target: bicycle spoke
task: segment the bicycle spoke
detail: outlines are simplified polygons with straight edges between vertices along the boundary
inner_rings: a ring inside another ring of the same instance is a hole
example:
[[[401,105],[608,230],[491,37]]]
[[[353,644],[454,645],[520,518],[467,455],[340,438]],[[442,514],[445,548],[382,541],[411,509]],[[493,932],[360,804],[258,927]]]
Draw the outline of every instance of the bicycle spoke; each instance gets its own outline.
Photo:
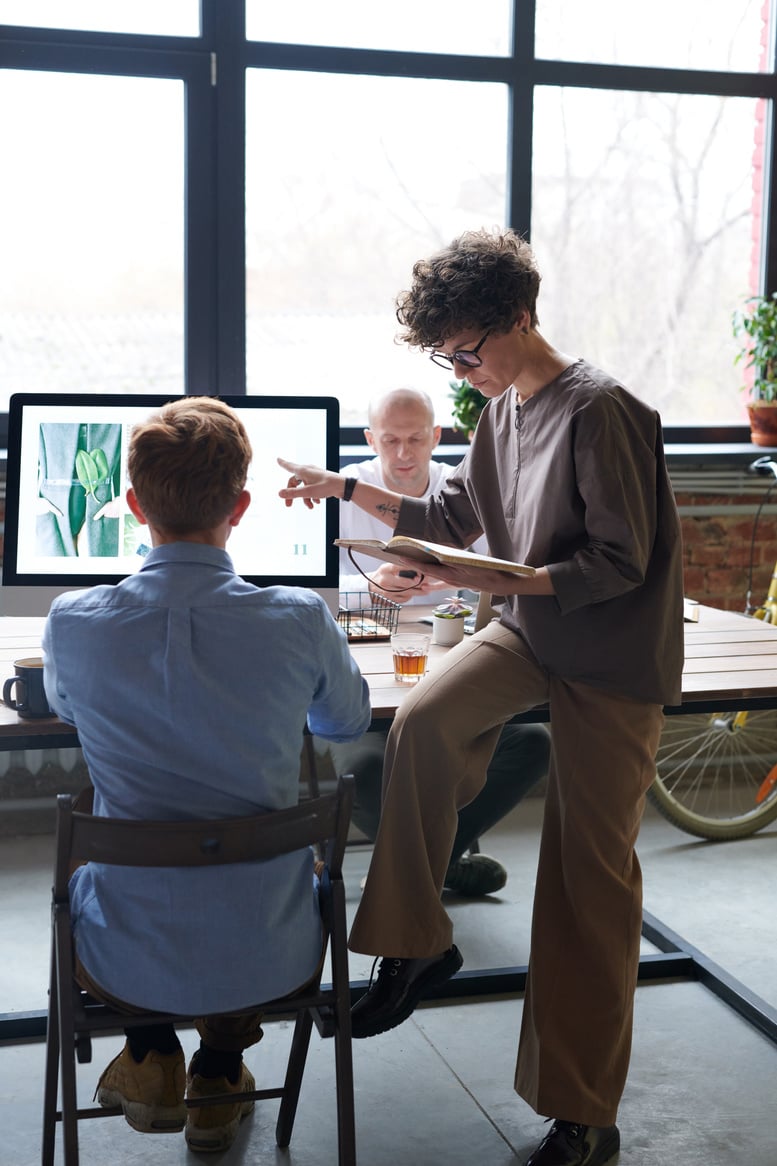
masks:
[[[657,779],[649,799],[674,823],[702,837],[730,837],[753,832],[777,816],[777,711],[767,710],[745,714],[725,713],[708,716],[692,715],[668,719],[657,755]]]

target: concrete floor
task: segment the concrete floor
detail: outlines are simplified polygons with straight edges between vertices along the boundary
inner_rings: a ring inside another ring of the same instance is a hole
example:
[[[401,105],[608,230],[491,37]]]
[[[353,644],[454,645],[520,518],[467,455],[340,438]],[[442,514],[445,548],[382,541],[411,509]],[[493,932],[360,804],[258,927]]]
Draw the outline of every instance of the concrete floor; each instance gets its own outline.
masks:
[[[422,1006],[406,1024],[390,1033],[354,1045],[359,1166],[472,1166],[522,1166],[547,1127],[511,1090],[522,1002],[518,997]],[[613,1162],[623,1166],[776,1166],[777,1140],[773,1119],[777,1073],[777,1048],[700,985],[686,980],[642,985],[637,990],[633,1062],[619,1117],[623,1149]],[[645,908],[777,1008],[777,911],[775,907],[775,826],[749,839],[719,845],[696,841],[665,822],[649,806],[638,847],[645,875]],[[52,841],[50,836],[0,839],[0,1011],[44,1009],[48,951],[48,906]],[[483,840],[482,849],[503,861],[511,874],[505,890],[485,901],[447,900],[467,969],[526,964],[530,914],[542,801],[528,800]],[[244,1124],[229,1154],[230,1164],[271,1163],[289,1166],[336,1166],[332,1045],[314,1036],[294,1134],[289,1151],[278,1151],[273,1140],[277,1103],[263,1103]],[[0,1166],[32,1166],[39,1161],[43,1044],[0,1045]],[[83,1166],[172,1166],[194,1161],[181,1136],[139,1136],[120,1119],[81,1123]],[[249,1065],[266,1085],[285,1057],[289,1033],[287,1025],[269,1025],[263,1043],[246,1054]],[[95,1062],[79,1069],[83,1098],[88,1100],[103,1064],[120,1048],[121,1037],[95,1041]],[[348,851],[346,864],[351,908],[356,904],[370,852],[361,848]],[[367,979],[370,960],[351,956],[351,978]],[[193,1032],[181,1034],[187,1054],[197,1045]],[[217,1164],[227,1155],[208,1155]]]

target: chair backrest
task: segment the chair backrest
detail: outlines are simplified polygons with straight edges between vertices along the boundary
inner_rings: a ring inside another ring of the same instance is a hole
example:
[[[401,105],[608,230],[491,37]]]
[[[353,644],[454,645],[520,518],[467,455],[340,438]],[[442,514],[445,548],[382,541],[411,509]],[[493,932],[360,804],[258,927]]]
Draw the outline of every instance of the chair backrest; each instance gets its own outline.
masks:
[[[70,794],[57,797],[57,847],[53,898],[58,901],[66,899],[69,876],[75,864],[88,861],[112,865],[152,867],[199,867],[268,860],[310,846],[326,844],[325,860],[332,876],[339,877],[353,800],[353,777],[339,777],[336,791],[286,809],[233,819],[155,821],[105,818],[74,811]]]
[[[57,798],[57,846],[52,911],[52,947],[41,1166],[54,1166],[56,1122],[62,1121],[65,1166],[78,1166],[78,1126],[79,1119],[112,1116],[122,1110],[100,1105],[85,1109],[78,1107],[75,1057],[80,1063],[91,1060],[91,1034],[137,1024],[177,1022],[185,1017],[150,1012],[120,1013],[111,1005],[93,1000],[74,980],[68,878],[75,863],[86,861],[133,867],[198,867],[267,860],[310,846],[324,850],[330,877],[322,879],[319,902],[330,952],[332,985],[320,984],[320,967],[315,981],[281,1000],[262,1001],[261,1010],[265,1015],[297,1014],[284,1084],[239,1095],[242,1100],[281,1098],[275,1135],[280,1148],[289,1145],[301,1086],[312,1023],[322,1035],[334,1037],[338,1127],[338,1166],[356,1166],[346,914],[342,864],[353,798],[353,777],[339,777],[336,791],[289,808],[244,818],[209,821],[149,821],[108,819],[75,810],[69,794]],[[57,1111],[58,1091],[63,1099]]]

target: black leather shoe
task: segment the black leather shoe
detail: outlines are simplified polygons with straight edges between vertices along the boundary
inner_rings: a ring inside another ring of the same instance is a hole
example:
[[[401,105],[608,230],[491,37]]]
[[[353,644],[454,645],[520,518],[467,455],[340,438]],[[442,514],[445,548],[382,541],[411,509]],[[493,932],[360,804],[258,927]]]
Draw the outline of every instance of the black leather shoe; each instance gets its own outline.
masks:
[[[392,1029],[408,1018],[425,994],[447,981],[462,967],[463,960],[457,947],[454,945],[436,961],[424,967],[414,976],[415,960],[385,958],[381,959],[376,981],[351,1009],[352,1036],[357,1039],[373,1036]]]
[[[597,1127],[562,1121],[555,1121],[550,1131],[525,1166],[603,1166],[619,1151],[620,1139],[618,1126]]]

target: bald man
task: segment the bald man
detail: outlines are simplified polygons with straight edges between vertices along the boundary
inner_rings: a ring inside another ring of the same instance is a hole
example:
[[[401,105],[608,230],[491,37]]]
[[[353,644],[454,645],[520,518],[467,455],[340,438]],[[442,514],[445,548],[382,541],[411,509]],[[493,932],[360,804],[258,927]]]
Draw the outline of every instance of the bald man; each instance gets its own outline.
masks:
[[[469,852],[482,835],[504,817],[547,772],[550,744],[545,726],[507,724],[503,729],[487,772],[486,784],[474,800],[459,811],[457,832],[444,884],[447,890],[460,895],[481,896],[499,891],[508,880],[504,866],[489,855]],[[431,458],[441,436],[441,427],[435,423],[433,404],[426,393],[410,388],[397,388],[371,402],[364,437],[376,456],[345,468],[346,475],[412,497],[425,498],[440,491],[455,467]],[[372,841],[376,836],[380,815],[383,763],[387,733],[374,731],[354,743],[329,745],[336,770],[355,774],[356,798],[353,813],[354,824]],[[341,549],[340,591],[379,594],[399,603],[434,603],[451,592],[451,585],[419,576],[415,581],[399,576],[400,567],[386,563],[362,576]],[[344,538],[386,538],[392,531],[379,518],[351,505],[340,504],[340,535]],[[474,544],[474,550],[488,552],[485,539]]]

